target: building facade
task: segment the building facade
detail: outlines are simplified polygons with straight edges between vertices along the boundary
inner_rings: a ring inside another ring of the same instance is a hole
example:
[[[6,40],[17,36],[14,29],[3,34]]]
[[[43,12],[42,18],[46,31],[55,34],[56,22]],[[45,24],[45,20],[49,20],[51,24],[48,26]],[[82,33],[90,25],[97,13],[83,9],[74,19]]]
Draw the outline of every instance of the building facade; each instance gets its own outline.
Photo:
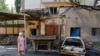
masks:
[[[50,8],[48,10],[50,14],[50,19],[47,18],[46,20],[50,20],[48,22],[52,21],[51,22],[52,25],[59,23],[58,25],[60,26],[60,30],[57,31],[60,31],[60,36],[65,37],[78,36],[84,39],[94,41],[99,41],[100,40],[99,36],[100,38],[99,33],[100,33],[99,28],[99,19],[100,17],[98,17],[99,15],[99,11],[89,10],[84,9],[80,8],[74,8],[76,7],[71,8],[67,7],[61,7],[57,5],[56,7],[56,2],[54,7],[49,5],[47,7],[46,2],[44,5],[44,3],[42,4],[46,7],[44,8]],[[49,31],[51,30],[50,28]],[[48,4],[50,4],[49,2]],[[68,4],[67,6],[69,6]],[[63,15],[65,16],[62,16]]]
[[[49,0],[51,1],[47,0],[46,1],[44,0],[37,0],[37,1],[39,4],[40,5],[35,7],[39,7],[39,9],[44,9],[46,13],[47,12],[50,15],[45,17],[47,18],[40,18],[44,20],[40,21],[33,21],[33,24],[34,23],[36,24],[34,25],[28,25],[27,30],[28,33],[27,36],[31,36],[32,34],[34,35],[34,34],[36,35],[56,35],[58,37],[63,37],[61,38],[65,37],[78,36],[84,39],[86,39],[94,41],[99,41],[100,38],[99,37],[100,31],[99,26],[100,28],[99,23],[99,17],[100,19],[99,15],[100,13],[97,11],[93,11],[84,9],[77,7],[71,7],[74,6],[70,3],[65,1],[70,1],[68,0],[51,0],[53,1]],[[33,4],[33,6],[32,8],[29,4],[28,6],[29,3],[25,5],[26,7],[24,8],[29,9],[36,9],[34,8],[33,8],[36,1],[35,2],[32,0],[32,1],[30,0],[31,4],[32,2],[31,6]],[[94,2],[94,0],[91,0],[91,1],[91,3],[88,3],[87,4],[86,0],[82,1],[84,0],[80,1],[82,2],[81,4],[92,6]],[[33,34],[32,32],[32,31],[36,32]],[[88,2],[90,1],[90,0],[88,0]],[[31,8],[26,8],[29,7]],[[33,1],[34,3],[32,3]],[[32,21],[29,21],[31,22],[32,22]],[[38,23],[39,22],[41,23]]]

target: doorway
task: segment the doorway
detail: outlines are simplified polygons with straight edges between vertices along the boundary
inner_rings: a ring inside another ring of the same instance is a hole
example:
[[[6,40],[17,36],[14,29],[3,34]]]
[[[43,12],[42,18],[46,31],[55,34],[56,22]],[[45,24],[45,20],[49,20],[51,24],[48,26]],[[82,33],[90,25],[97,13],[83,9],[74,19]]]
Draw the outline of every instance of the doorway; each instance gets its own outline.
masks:
[[[80,28],[78,27],[72,27],[70,30],[70,36],[73,37],[80,37]]]
[[[57,25],[46,25],[45,28],[45,35],[50,36],[55,36],[59,37],[60,31],[59,30],[59,26]]]
[[[35,29],[31,29],[31,33],[32,35],[36,35],[36,31],[38,30]]]

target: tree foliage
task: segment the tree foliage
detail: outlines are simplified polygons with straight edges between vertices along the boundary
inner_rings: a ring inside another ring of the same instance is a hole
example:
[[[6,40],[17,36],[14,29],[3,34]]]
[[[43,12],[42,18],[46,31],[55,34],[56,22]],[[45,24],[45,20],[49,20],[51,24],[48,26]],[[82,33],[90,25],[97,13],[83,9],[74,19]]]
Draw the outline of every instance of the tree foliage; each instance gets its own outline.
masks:
[[[8,4],[5,3],[6,0],[0,0],[0,12],[9,12],[10,11],[8,7]]]
[[[16,12],[19,13],[20,12],[21,4],[21,0],[15,0],[15,4]]]

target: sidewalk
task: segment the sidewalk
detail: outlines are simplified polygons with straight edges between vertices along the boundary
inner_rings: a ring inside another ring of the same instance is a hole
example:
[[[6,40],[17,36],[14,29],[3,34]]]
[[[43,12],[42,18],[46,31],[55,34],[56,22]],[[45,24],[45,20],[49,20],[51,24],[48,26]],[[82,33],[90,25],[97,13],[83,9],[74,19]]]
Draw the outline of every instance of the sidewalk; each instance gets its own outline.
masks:
[[[17,46],[16,45],[12,45],[10,46],[0,46],[0,56],[18,56],[17,53]],[[27,54],[26,52],[27,56],[61,56],[57,53],[52,53],[48,52],[50,53],[46,52],[27,52]]]

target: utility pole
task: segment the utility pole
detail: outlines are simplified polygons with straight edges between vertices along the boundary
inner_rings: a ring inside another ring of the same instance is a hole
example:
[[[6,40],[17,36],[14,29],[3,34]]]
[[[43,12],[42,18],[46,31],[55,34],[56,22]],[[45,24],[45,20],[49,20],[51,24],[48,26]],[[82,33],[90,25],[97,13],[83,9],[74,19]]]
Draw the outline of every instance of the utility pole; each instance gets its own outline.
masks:
[[[27,47],[27,42],[26,31],[26,19],[25,8],[25,0],[21,0],[22,10],[24,10],[23,15],[24,13],[24,30],[25,40],[25,49]],[[25,51],[25,56],[27,56],[26,52],[27,53],[26,49],[23,51]]]

